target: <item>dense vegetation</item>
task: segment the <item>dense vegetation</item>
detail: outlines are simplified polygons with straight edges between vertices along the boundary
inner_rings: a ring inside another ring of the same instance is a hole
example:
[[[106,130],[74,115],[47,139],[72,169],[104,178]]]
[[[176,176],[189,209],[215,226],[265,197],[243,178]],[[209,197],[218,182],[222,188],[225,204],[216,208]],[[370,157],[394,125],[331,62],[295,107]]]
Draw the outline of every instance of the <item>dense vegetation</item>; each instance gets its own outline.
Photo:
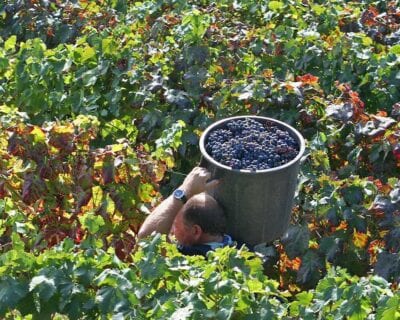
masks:
[[[400,319],[400,123],[400,1],[289,0],[281,1],[186,1],[182,0],[130,2],[125,0],[65,1],[16,0],[0,2],[0,318],[78,318],[229,319],[291,318],[314,319]],[[291,226],[282,239],[260,246],[258,254],[230,248],[220,249],[206,259],[184,257],[161,237],[148,238],[135,253],[136,234],[144,218],[183,178],[200,157],[198,143],[200,133],[214,121],[229,116],[246,114],[268,116],[287,122],[298,129],[307,140],[307,151],[302,163]]]

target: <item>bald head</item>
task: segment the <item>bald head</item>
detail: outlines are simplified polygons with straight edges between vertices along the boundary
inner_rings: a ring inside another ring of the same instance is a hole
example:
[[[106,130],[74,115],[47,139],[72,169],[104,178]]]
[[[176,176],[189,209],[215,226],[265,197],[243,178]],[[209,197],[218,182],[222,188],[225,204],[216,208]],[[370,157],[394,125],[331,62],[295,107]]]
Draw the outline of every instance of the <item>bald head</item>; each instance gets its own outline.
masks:
[[[201,227],[203,232],[212,235],[223,235],[226,231],[226,218],[223,210],[215,199],[209,195],[205,193],[200,193],[190,198],[186,203],[182,209],[182,212],[185,223],[191,225],[196,224]]]

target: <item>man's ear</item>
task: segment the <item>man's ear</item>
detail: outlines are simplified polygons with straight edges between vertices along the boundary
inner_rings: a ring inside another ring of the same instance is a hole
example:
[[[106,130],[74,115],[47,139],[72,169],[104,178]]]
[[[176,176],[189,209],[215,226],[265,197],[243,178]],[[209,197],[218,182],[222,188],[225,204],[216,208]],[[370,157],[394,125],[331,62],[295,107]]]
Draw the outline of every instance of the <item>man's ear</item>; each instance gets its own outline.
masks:
[[[192,231],[194,236],[196,240],[200,239],[203,234],[203,230],[202,229],[198,224],[194,224],[193,226],[192,224]]]

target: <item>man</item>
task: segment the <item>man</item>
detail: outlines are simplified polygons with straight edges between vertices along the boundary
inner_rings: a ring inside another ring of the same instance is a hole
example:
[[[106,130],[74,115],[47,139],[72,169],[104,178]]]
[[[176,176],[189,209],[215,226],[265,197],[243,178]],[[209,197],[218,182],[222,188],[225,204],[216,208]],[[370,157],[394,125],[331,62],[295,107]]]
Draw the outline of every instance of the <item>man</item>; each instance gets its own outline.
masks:
[[[206,193],[214,189],[218,184],[218,180],[208,181],[212,175],[205,168],[195,167],[187,176],[181,186],[177,189],[154,210],[147,218],[140,229],[138,235],[139,238],[143,238],[154,232],[169,234],[172,233],[178,242],[178,248],[182,253],[190,255],[205,255],[208,251],[234,243],[229,235],[225,235],[226,223],[226,218],[224,212],[215,199]]]

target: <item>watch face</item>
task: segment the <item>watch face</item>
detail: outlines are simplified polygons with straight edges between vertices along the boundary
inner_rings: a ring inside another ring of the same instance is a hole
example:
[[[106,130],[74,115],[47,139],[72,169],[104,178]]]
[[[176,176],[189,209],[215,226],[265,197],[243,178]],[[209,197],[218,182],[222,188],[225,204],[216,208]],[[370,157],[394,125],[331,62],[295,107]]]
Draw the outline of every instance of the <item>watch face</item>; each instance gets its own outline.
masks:
[[[184,196],[185,195],[183,190],[178,189],[174,191],[174,196],[179,199],[182,199]]]

